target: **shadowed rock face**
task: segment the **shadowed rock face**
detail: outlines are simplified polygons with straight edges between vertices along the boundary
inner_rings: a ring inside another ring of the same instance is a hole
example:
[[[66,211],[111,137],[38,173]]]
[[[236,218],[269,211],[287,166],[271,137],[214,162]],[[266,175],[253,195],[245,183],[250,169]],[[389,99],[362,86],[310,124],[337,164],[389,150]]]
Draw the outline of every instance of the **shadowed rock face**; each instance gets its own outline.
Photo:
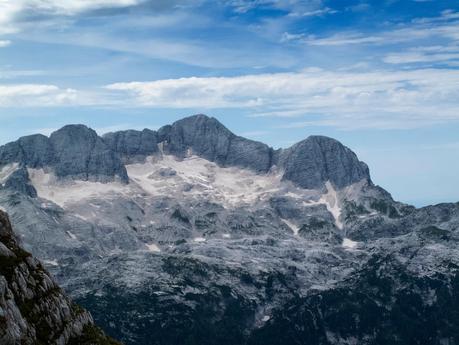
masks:
[[[279,156],[279,164],[285,171],[283,178],[293,182],[299,186],[308,189],[321,188],[327,180],[338,188],[342,188],[362,180],[370,181],[369,169],[365,163],[359,161],[356,155],[351,150],[335,140],[324,136],[311,136],[288,149],[281,152]]]
[[[156,154],[159,152],[156,132],[145,128],[143,131],[129,130],[112,133],[108,133],[103,136],[103,139],[110,149],[118,153],[122,158],[125,163],[130,163],[141,162],[148,156]]]
[[[69,300],[55,283],[40,263],[18,245],[13,233],[8,217],[4,212],[0,211],[0,341],[1,345],[25,344],[36,345],[54,344],[58,345],[71,344],[116,344],[95,327],[90,314]]]
[[[31,168],[35,168],[49,166],[54,163],[54,159],[53,148],[48,137],[38,134],[37,135],[25,136],[16,141],[0,147],[0,160],[1,164],[5,164],[15,162],[20,162]]]
[[[165,126],[158,131],[159,142],[164,142],[164,152],[180,157],[184,157],[190,154],[194,154],[223,166],[236,166],[251,169],[258,172],[267,172],[271,167],[272,149],[264,144],[236,136],[214,118],[210,118],[204,115],[196,115],[180,120],[169,126]]]
[[[19,192],[34,198],[37,197],[37,191],[30,182],[28,173],[27,169],[23,166],[11,174],[6,181],[4,185],[6,189],[7,189]]]
[[[51,168],[57,177],[105,182],[118,178],[123,182],[128,183],[126,170],[117,153],[109,148],[105,142],[99,137],[95,131],[82,125],[68,125],[55,132],[48,138],[42,135],[36,135],[24,137],[15,142],[0,147],[0,165],[11,163],[17,163],[30,168]]]
[[[114,176],[118,176],[124,183],[128,181],[127,173],[117,153],[110,149],[100,137],[93,130],[81,125],[68,125],[50,135],[50,142],[54,149],[55,162],[54,167],[56,175],[60,177],[71,177],[83,180],[94,180],[98,181],[111,180]]]

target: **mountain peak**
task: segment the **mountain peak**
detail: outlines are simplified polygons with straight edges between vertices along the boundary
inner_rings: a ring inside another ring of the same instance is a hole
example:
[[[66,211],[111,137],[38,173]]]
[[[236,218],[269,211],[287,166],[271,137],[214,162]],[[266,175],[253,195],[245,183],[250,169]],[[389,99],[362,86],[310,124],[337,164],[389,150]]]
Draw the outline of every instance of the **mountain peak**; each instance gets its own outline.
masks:
[[[104,182],[118,178],[123,182],[127,183],[128,179],[126,170],[120,159],[118,154],[110,149],[94,130],[84,125],[67,125],[52,133],[49,138],[42,135],[34,135],[20,138],[19,140],[0,147],[0,166],[12,163],[16,163],[29,168],[39,168],[50,167],[57,177]]]
[[[62,127],[51,134],[52,135],[55,133],[59,132],[68,133],[89,133],[93,134],[94,132],[97,136],[97,134],[94,130],[87,126],[83,124],[69,124]]]
[[[189,116],[181,119],[173,123],[170,127],[180,130],[186,130],[188,133],[197,134],[197,132],[204,134],[211,135],[220,135],[229,136],[234,135],[231,131],[224,126],[220,121],[213,117],[208,116],[203,114],[197,114],[195,115]]]
[[[158,141],[164,143],[164,151],[182,158],[190,154],[196,155],[223,166],[235,166],[252,169],[258,172],[267,172],[271,166],[272,149],[267,145],[237,136],[216,119],[202,114],[187,117],[177,121],[170,125],[162,127],[158,132]]]
[[[329,180],[336,188],[343,188],[354,183],[364,180],[371,181],[368,166],[364,163],[358,160],[357,155],[351,150],[336,140],[325,136],[311,136],[282,152],[281,161],[285,170],[283,178],[291,181],[303,188],[310,189],[320,188]]]

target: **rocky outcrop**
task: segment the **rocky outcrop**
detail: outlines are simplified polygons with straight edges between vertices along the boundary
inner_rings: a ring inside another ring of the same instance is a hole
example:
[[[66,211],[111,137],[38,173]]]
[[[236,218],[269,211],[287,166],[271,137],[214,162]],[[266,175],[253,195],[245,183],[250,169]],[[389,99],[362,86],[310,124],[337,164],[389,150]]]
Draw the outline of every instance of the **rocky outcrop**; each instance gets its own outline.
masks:
[[[12,142],[0,147],[0,165],[11,163],[21,163],[31,168],[37,168],[54,165],[54,150],[49,140],[49,138],[40,134],[27,136],[21,138],[14,142]]]
[[[237,136],[230,131],[217,120],[203,115],[195,115],[178,121],[169,126],[162,127],[158,132],[158,140],[163,143],[164,152],[182,157],[193,154],[223,166],[234,166],[248,168],[258,172],[266,172],[271,168],[272,149],[266,145],[262,143],[250,140]]]
[[[0,147],[0,166],[12,163],[18,163],[24,167],[35,168],[45,168],[53,171],[58,178],[96,181],[105,182],[118,179],[127,184],[128,180],[126,170],[118,154],[109,148],[105,142],[99,137],[95,131],[82,125],[68,125],[55,132],[48,138],[42,135],[36,135],[24,137],[15,142]]]
[[[310,189],[321,188],[328,180],[337,188],[343,188],[357,182],[364,180],[370,181],[369,169],[365,163],[359,161],[356,154],[336,140],[322,136],[311,136],[306,139],[296,144],[290,148],[279,152],[278,157],[279,166],[283,168],[284,172],[283,179],[291,181],[299,186],[303,188]]]
[[[54,149],[54,158],[55,162],[53,166],[56,175],[60,177],[70,177],[83,180],[94,180],[103,182],[118,177],[124,182],[129,182],[125,168],[116,152],[110,149],[94,130],[88,128],[82,125],[69,125],[51,134],[49,140]]]
[[[130,130],[108,133],[103,136],[103,139],[110,149],[118,153],[126,164],[144,161],[147,156],[157,154],[159,151],[156,132],[145,128],[143,131]]]
[[[4,345],[23,344],[37,345],[54,344],[58,345],[71,344],[116,344],[116,342],[109,339],[98,329],[94,325],[90,314],[69,300],[54,282],[40,263],[18,245],[7,216],[4,212],[0,211],[0,343]]]
[[[3,187],[7,189],[19,192],[33,198],[37,197],[37,192],[33,185],[30,182],[28,171],[25,167],[21,167],[13,172],[6,180]]]

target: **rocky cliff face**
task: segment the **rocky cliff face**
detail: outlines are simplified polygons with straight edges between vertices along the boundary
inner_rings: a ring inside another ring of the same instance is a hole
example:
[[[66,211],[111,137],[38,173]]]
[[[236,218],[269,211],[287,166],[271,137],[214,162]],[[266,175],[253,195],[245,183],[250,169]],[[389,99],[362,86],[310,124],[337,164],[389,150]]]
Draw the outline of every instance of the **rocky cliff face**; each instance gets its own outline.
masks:
[[[8,217],[4,212],[0,211],[0,343],[5,345],[22,344],[60,344],[117,344],[108,338],[98,329],[94,325],[91,315],[86,311],[69,300],[54,282],[40,263],[18,245],[13,233]]]
[[[157,133],[149,129],[145,129],[142,131],[130,130],[117,132],[113,133],[109,133],[103,136],[103,139],[110,149],[117,153],[121,156],[125,163],[132,163],[144,161],[146,157],[157,154],[159,151]]]
[[[333,139],[321,136],[312,136],[279,153],[279,166],[286,170],[282,178],[293,182],[303,188],[310,189],[321,188],[328,181],[340,189],[363,180],[370,181],[370,177],[369,170],[365,163],[359,161],[356,155],[350,149]]]
[[[459,240],[459,204],[441,204],[420,209],[394,201],[389,193],[372,183],[367,166],[348,148],[331,138],[312,136],[287,149],[274,150],[266,145],[236,136],[215,119],[198,114],[155,131],[122,131],[100,137],[84,126],[65,127],[49,138],[41,136],[26,137],[0,148],[0,205],[8,211],[25,247],[40,259],[75,300],[88,309],[107,333],[129,344],[183,345],[308,344],[459,344],[458,296]]]
[[[236,166],[251,169],[258,172],[266,172],[271,168],[272,162],[272,149],[264,144],[246,139],[235,135],[214,118],[210,118],[204,115],[196,115],[176,122],[170,126],[165,126],[158,131],[158,137],[160,142],[164,143],[164,151],[179,157],[185,157],[192,154],[223,166]]]
[[[15,163],[30,168],[42,168],[53,172],[58,178],[88,181],[108,182],[118,179],[125,183],[130,181],[124,165],[143,161],[149,156],[161,154],[173,155],[179,159],[195,155],[224,167],[239,167],[249,169],[259,173],[268,173],[273,167],[284,172],[283,178],[301,187],[311,189],[322,188],[328,180],[339,189],[362,180],[370,181],[368,169],[365,164],[359,161],[353,152],[334,139],[323,137],[311,137],[285,150],[275,150],[264,144],[237,136],[215,119],[202,115],[195,115],[163,127],[156,132],[146,129],[142,131],[129,130],[105,134],[102,139],[93,130],[81,125],[69,125],[51,134],[50,138],[40,135],[24,137],[15,142],[0,147],[0,166]]]
[[[81,125],[68,125],[53,133],[49,138],[39,135],[24,137],[15,142],[0,147],[0,165],[15,163],[28,168],[41,168],[53,171],[58,178],[106,182],[118,179],[127,184],[128,179],[125,168],[118,154],[107,146],[105,142],[93,130]]]

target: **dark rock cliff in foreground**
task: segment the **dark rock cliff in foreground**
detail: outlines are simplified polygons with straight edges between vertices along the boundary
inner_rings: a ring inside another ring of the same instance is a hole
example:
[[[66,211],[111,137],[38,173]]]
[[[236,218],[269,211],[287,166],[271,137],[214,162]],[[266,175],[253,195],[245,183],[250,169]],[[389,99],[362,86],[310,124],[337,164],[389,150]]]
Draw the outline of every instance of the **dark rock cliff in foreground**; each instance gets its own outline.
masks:
[[[118,344],[106,337],[93,323],[92,317],[87,311],[70,301],[52,279],[40,263],[18,245],[13,233],[8,217],[4,212],[0,211],[0,344],[5,345],[23,344],[28,345],[45,345],[54,344],[59,345],[84,344],[88,345],[107,344]]]

